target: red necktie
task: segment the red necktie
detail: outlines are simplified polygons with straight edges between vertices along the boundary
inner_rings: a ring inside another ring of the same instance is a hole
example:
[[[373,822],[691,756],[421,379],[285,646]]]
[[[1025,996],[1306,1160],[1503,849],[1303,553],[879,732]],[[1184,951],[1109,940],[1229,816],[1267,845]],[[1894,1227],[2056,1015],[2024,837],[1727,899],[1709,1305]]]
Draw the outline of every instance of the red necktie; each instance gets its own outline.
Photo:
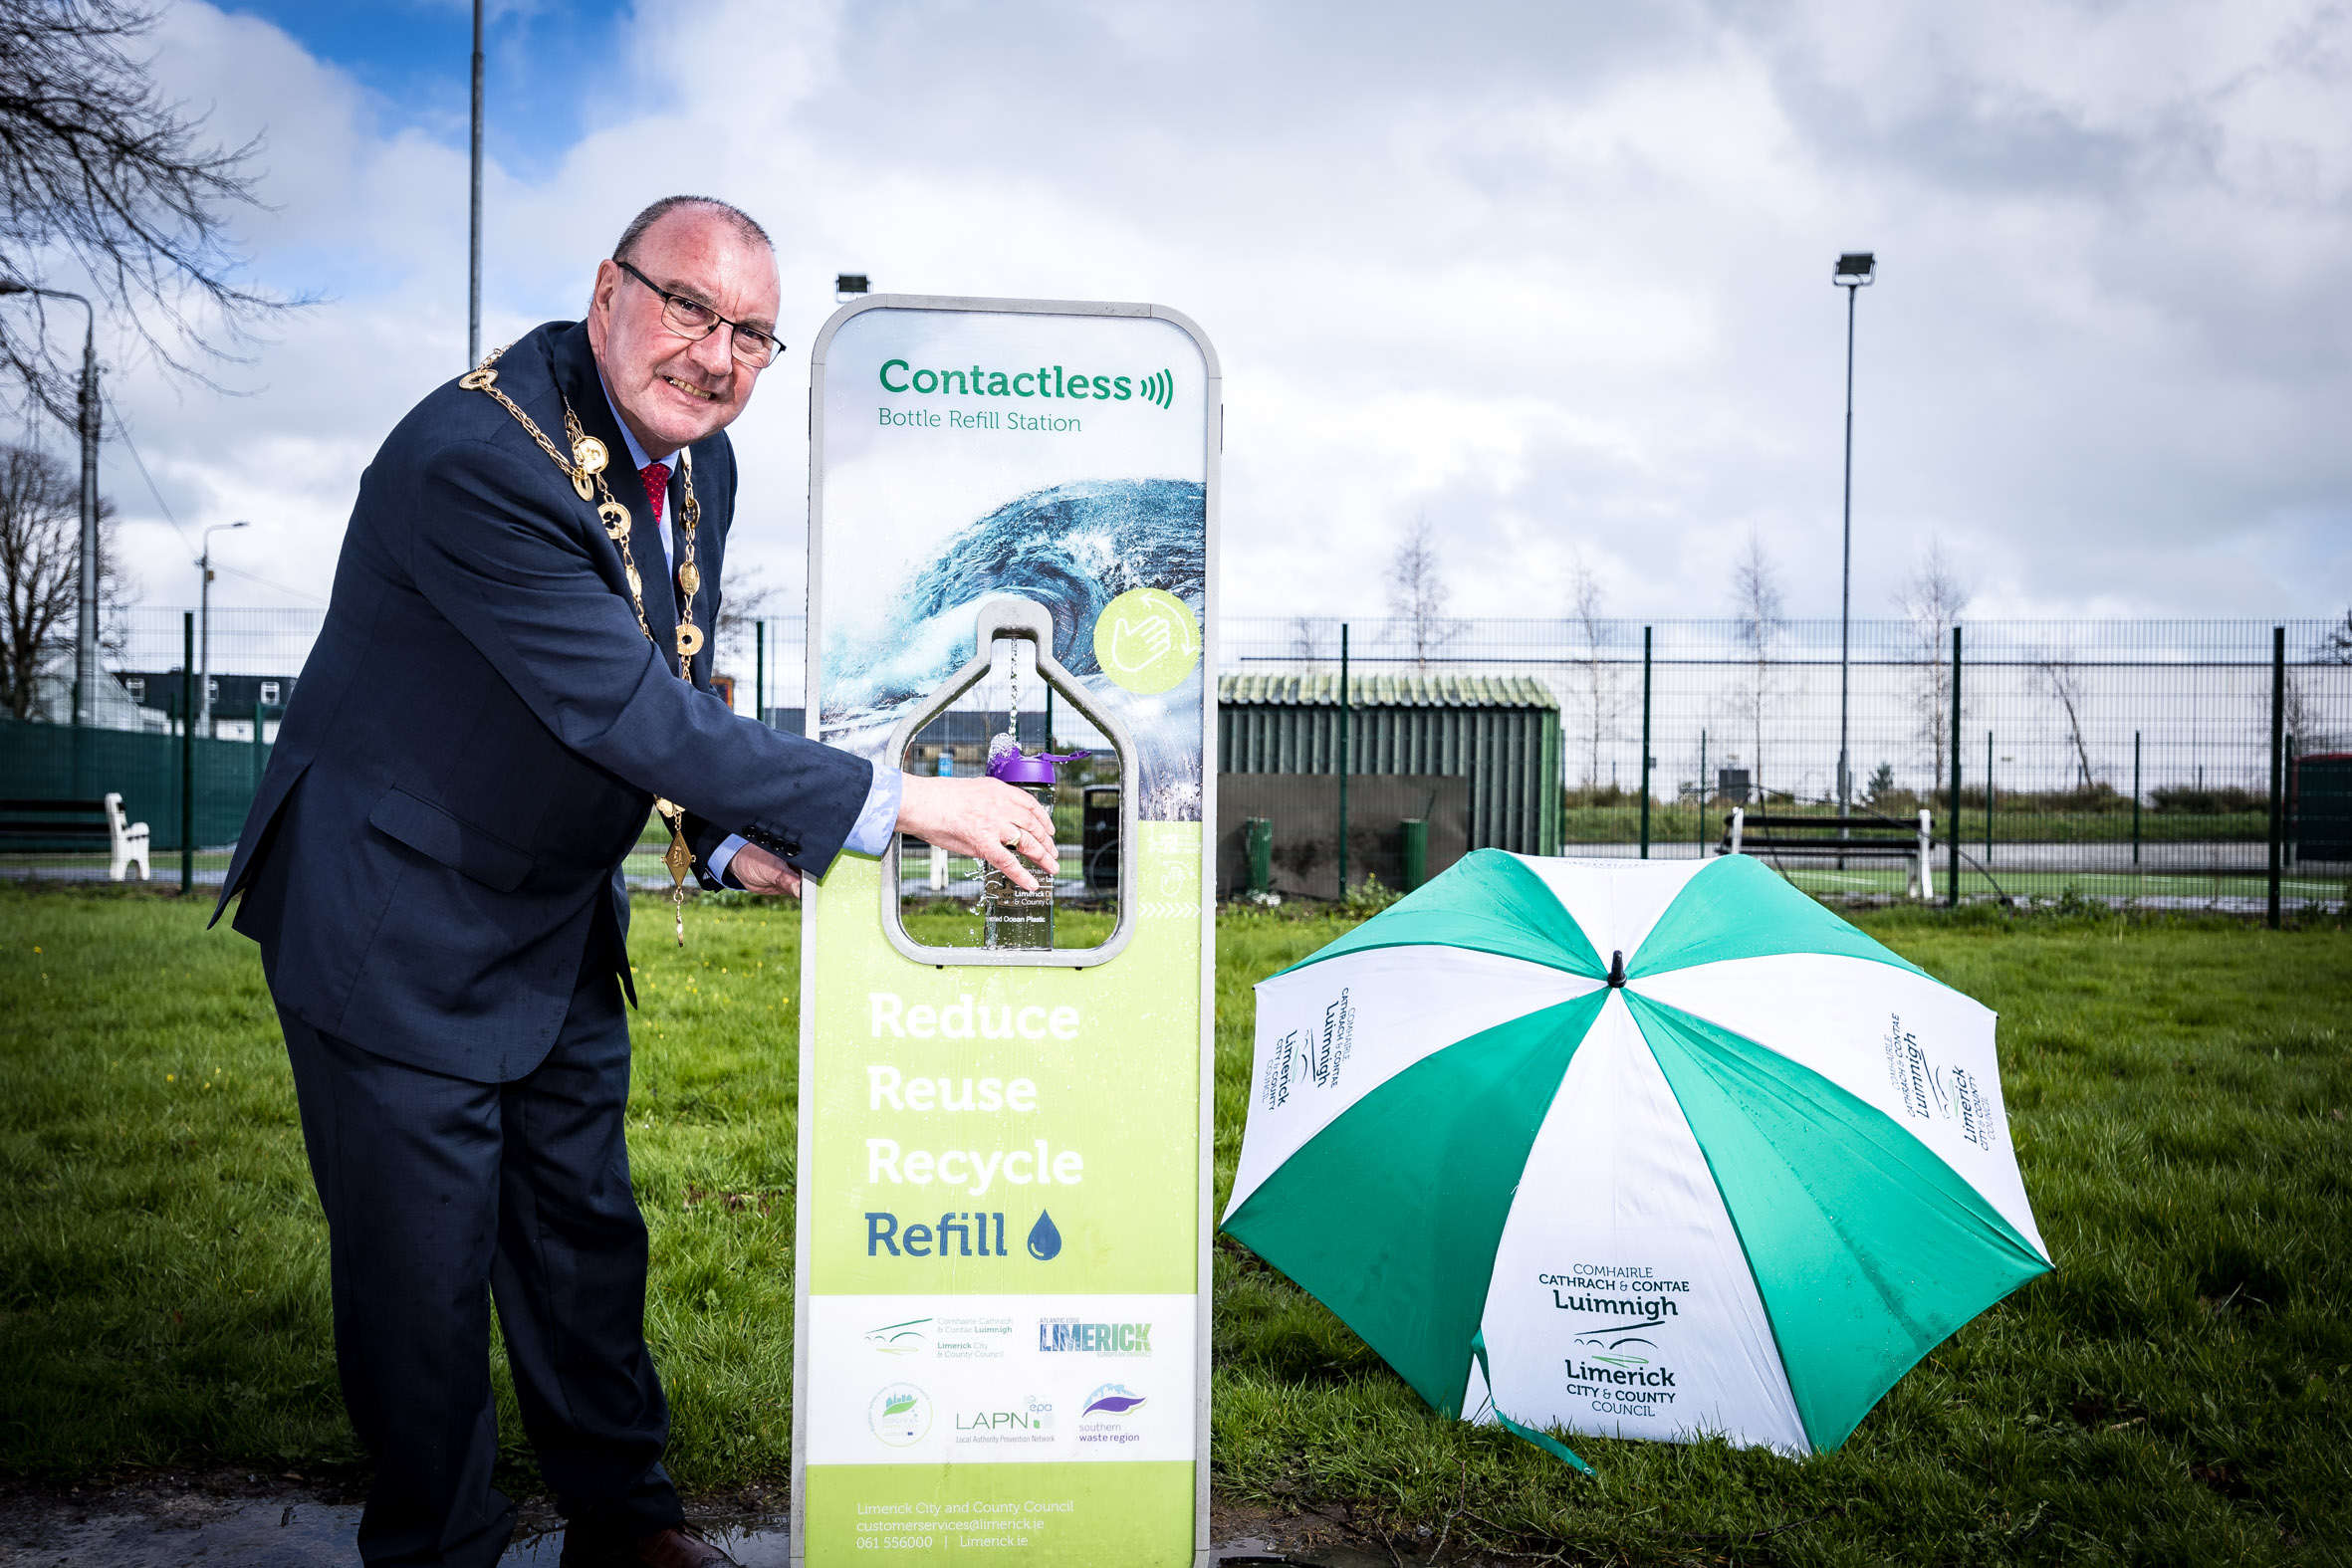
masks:
[[[640,475],[654,521],[658,527],[663,521],[666,489],[671,470],[665,463],[653,462],[642,468]]]

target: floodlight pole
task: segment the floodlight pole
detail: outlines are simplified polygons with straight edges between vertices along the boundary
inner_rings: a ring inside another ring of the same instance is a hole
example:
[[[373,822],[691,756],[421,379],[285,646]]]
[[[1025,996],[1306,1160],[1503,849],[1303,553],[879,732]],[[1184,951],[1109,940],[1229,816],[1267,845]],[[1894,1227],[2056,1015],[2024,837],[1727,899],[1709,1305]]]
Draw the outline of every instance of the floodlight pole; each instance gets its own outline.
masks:
[[[1858,289],[1874,281],[1874,256],[1868,252],[1841,255],[1833,272],[1833,285],[1847,288],[1849,299],[1845,389],[1841,579],[1840,722],[1836,782],[1841,838],[1847,833],[1842,823],[1850,811],[1850,761],[1849,750],[1850,666],[1851,509],[1853,430],[1854,343]]]
[[[480,356],[481,265],[483,209],[483,148],[484,109],[483,0],[474,0],[472,21],[471,88],[471,166],[468,339],[467,368],[477,365]]]
[[[1337,851],[1338,897],[1343,902],[1347,894],[1348,777],[1351,766],[1351,708],[1349,688],[1349,625],[1344,621],[1340,628],[1340,651],[1337,809]]]
[[[206,738],[212,738],[211,689],[209,674],[209,594],[214,572],[210,564],[209,539],[212,533],[247,528],[250,522],[242,520],[228,524],[208,526],[202,533],[202,551],[198,562],[200,569],[200,615],[198,633],[198,667],[196,696],[198,707],[198,723]]]

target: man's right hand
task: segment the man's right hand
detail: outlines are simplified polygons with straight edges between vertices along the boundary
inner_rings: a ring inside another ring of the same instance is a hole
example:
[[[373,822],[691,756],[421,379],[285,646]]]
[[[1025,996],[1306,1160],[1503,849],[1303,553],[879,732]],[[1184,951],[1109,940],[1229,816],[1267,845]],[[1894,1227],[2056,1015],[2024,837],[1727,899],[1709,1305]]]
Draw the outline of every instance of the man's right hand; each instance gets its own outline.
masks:
[[[995,867],[1025,891],[1035,891],[1039,884],[1020,861],[1024,856],[1050,877],[1057,869],[1057,848],[1052,817],[1041,802],[1024,790],[994,779],[944,779],[908,774],[904,778],[896,829],[949,852],[973,856]]]

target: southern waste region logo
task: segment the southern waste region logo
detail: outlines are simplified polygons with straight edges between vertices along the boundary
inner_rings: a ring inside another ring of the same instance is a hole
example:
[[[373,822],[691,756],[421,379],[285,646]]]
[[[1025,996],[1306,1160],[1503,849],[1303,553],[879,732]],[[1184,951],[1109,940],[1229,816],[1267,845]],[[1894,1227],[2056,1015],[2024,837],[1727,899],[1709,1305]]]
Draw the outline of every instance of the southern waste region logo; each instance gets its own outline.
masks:
[[[1904,1029],[1899,1014],[1890,1014],[1890,1029],[1882,1044],[1892,1086],[1907,1116],[1925,1120],[1957,1120],[1963,1139],[1988,1152],[1994,1146],[1995,1126],[1992,1108],[1976,1076],[1957,1064],[1946,1067],[1935,1066],[1913,1032]]]
[[[868,1414],[869,1428],[879,1441],[891,1447],[908,1447],[920,1442],[928,1435],[932,1422],[932,1402],[921,1388],[909,1383],[893,1383],[879,1390],[869,1403]]]
[[[1318,1024],[1292,1030],[1275,1042],[1271,1052],[1265,1088],[1265,1103],[1270,1110],[1285,1105],[1295,1087],[1310,1081],[1317,1089],[1335,1086],[1352,1048],[1353,1008],[1349,991],[1343,987],[1336,998],[1325,1007]]]
[[[1537,1281],[1549,1291],[1554,1309],[1573,1314],[1571,1343],[1581,1351],[1565,1359],[1565,1393],[1586,1400],[1595,1413],[1651,1420],[1670,1412],[1678,1397],[1675,1373],[1663,1356],[1690,1292],[1689,1280],[1660,1277],[1652,1266],[1578,1262],[1565,1272],[1540,1274]]]
[[[1085,1399],[1079,1413],[1078,1441],[1083,1444],[1122,1446],[1140,1441],[1141,1434],[1128,1430],[1127,1418],[1147,1404],[1147,1399],[1121,1383],[1106,1383],[1093,1390]]]

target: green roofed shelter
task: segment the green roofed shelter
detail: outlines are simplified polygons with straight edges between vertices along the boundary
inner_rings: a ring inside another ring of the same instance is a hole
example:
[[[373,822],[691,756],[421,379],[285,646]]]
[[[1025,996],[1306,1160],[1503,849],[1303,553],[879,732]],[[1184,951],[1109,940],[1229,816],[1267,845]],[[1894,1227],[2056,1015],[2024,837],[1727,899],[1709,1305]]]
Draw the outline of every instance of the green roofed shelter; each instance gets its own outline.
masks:
[[[1530,677],[1445,674],[1352,674],[1348,684],[1352,723],[1349,775],[1459,776],[1468,785],[1468,847],[1547,855],[1558,848],[1562,757],[1559,701],[1545,685]],[[1333,673],[1232,673],[1219,679],[1219,758],[1222,771],[1234,774],[1335,775],[1339,768],[1339,677]]]

